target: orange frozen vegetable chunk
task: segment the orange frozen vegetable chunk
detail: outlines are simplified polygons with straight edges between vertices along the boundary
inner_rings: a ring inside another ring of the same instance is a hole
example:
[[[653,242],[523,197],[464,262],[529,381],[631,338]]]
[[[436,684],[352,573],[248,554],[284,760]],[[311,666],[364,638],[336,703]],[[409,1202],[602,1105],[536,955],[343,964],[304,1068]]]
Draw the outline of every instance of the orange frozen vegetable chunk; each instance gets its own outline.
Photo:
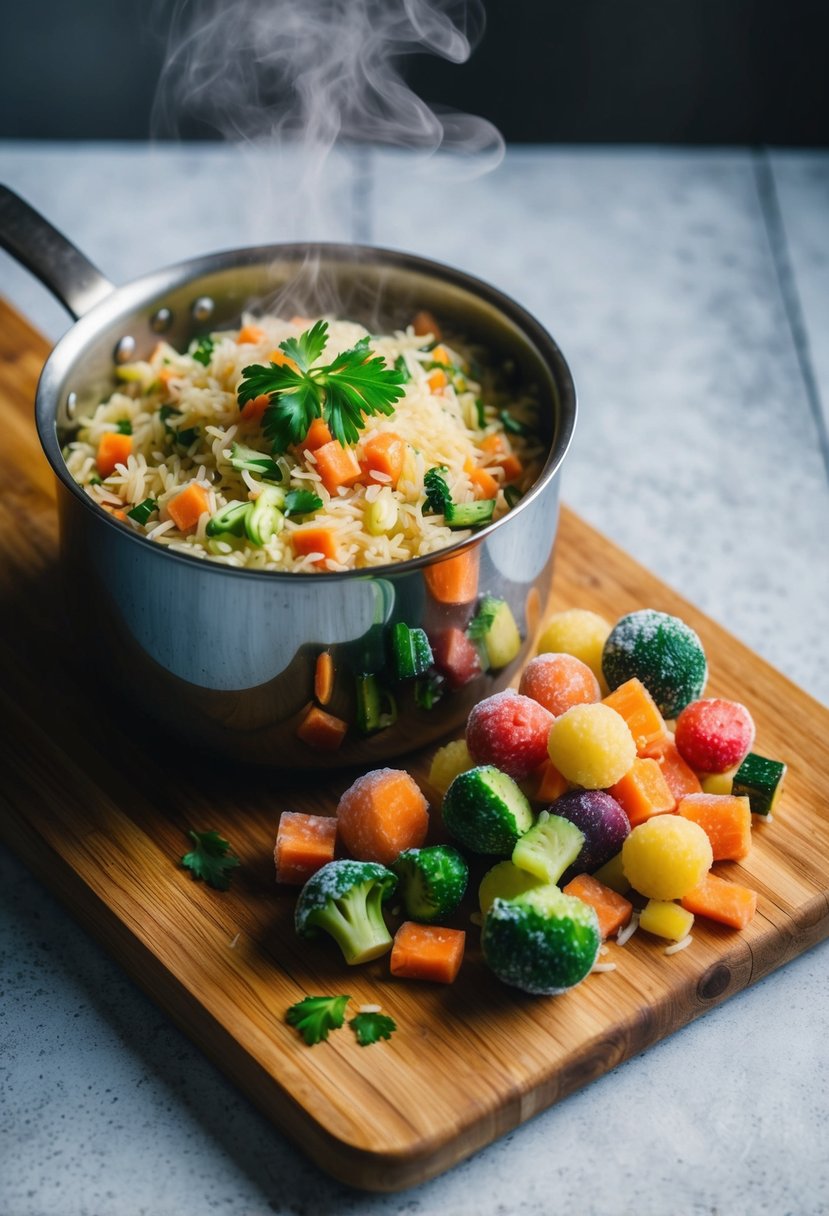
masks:
[[[530,775],[528,796],[533,801],[543,803],[552,803],[569,789],[569,783],[556,768],[552,761],[548,760]]]
[[[709,872],[700,884],[681,898],[682,906],[696,915],[700,915],[737,929],[745,928],[756,912],[757,896],[755,892],[738,884],[729,882]]]
[[[348,487],[354,484],[364,476],[355,452],[349,447],[344,447],[336,440],[323,444],[315,450],[316,469],[324,485],[330,494],[335,495],[339,487]]]
[[[342,795],[337,810],[340,838],[346,852],[355,859],[374,861],[389,866],[403,850],[420,846],[425,838],[429,821],[427,801],[413,778],[403,770],[385,768],[372,771],[358,778]]]
[[[125,464],[132,451],[132,436],[123,434],[119,432],[106,432],[101,438],[98,447],[96,459],[96,465],[98,473],[101,478],[109,477],[114,471],[117,464]]]
[[[680,815],[699,824],[707,834],[712,846],[714,860],[743,860],[751,850],[751,811],[749,798],[744,796],[702,793],[688,794],[680,800],[677,810]]]
[[[337,825],[336,818],[295,812],[283,812],[279,820],[274,855],[277,882],[301,885],[317,870],[334,859]]]
[[[431,595],[437,602],[447,604],[462,604],[469,603],[476,598],[478,593],[480,548],[473,548],[436,562],[424,568],[423,574],[426,585]]]
[[[602,940],[605,940],[627,924],[631,918],[633,907],[632,903],[624,897],[588,874],[580,874],[575,877],[562,889],[564,894],[574,896],[593,907],[597,914]]]
[[[340,747],[348,728],[347,722],[315,706],[310,706],[297,729],[297,736],[311,747],[321,751],[335,751]]]
[[[676,800],[668,785],[658,764],[653,758],[636,757],[631,768],[609,791],[625,810],[632,828],[654,815],[674,811],[676,804]]]
[[[698,777],[682,758],[670,734],[665,737],[650,744],[640,754],[657,762],[668,786],[677,802],[685,795],[700,792],[702,788]]]
[[[201,515],[209,510],[209,505],[207,491],[201,484],[193,482],[189,485],[168,502],[167,507],[168,513],[179,531],[184,532],[192,531],[198,525]]]
[[[638,754],[644,754],[649,746],[657,744],[668,737],[667,726],[653,698],[639,678],[634,677],[624,682],[604,698],[604,702],[616,710],[627,722],[635,741]]]
[[[462,962],[465,944],[465,932],[461,930],[409,922],[402,923],[395,936],[390,959],[391,974],[398,977],[428,980],[441,983],[452,983],[456,977]]]
[[[597,679],[588,665],[574,656],[564,653],[545,653],[533,658],[523,672],[519,685],[519,692],[537,701],[553,714],[559,716],[574,705],[598,702],[602,697]]]

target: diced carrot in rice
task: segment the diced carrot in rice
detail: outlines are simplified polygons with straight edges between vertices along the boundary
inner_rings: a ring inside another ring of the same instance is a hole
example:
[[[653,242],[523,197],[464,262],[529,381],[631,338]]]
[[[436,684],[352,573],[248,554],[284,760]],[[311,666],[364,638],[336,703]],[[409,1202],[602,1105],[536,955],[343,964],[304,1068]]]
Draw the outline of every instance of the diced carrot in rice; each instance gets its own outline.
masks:
[[[167,505],[167,511],[179,531],[186,533],[192,531],[197,527],[202,514],[209,510],[209,503],[206,489],[199,483],[193,482],[171,499]]]
[[[96,459],[96,465],[98,473],[101,478],[109,477],[115,470],[117,464],[125,464],[132,451],[133,441],[132,436],[123,434],[119,432],[106,432],[101,438],[98,447]]]

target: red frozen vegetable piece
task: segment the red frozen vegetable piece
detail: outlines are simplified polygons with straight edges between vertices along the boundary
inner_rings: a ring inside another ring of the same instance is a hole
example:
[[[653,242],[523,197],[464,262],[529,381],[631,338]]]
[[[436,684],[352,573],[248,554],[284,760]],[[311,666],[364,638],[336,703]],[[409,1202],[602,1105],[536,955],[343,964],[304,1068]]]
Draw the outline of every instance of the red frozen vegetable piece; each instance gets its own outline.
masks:
[[[390,865],[403,850],[421,846],[428,830],[428,804],[415,781],[406,771],[386,768],[372,771],[358,778],[343,794],[337,808],[338,833],[343,848],[352,858]]]
[[[477,649],[462,630],[456,627],[449,627],[435,634],[430,638],[435,666],[445,677],[449,689],[457,690],[480,673],[480,657]]]
[[[478,765],[492,764],[516,780],[524,779],[547,759],[547,739],[555,717],[536,701],[508,689],[480,701],[472,710],[467,723],[466,740],[471,755]]]
[[[755,733],[754,722],[747,708],[740,703],[718,698],[705,698],[691,703],[680,714],[676,721],[675,742],[681,755],[695,771],[707,773],[720,773],[741,764],[753,744]]]
[[[572,655],[561,653],[546,653],[538,656],[529,663],[522,674],[518,691],[538,702],[557,717],[575,704],[594,703],[601,699],[601,690],[595,675],[584,662]]]

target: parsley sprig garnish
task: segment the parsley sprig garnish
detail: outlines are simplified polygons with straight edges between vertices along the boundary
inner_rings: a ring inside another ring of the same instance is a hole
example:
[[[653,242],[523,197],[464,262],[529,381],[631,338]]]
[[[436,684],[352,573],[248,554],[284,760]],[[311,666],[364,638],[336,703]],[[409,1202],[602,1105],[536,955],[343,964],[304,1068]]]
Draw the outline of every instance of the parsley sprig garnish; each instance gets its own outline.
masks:
[[[290,1007],[285,1016],[289,1025],[295,1026],[308,1045],[314,1045],[328,1038],[329,1031],[341,1028],[344,1022],[345,1010],[350,998],[347,994],[338,996],[309,996]]]
[[[195,843],[195,848],[181,858],[181,865],[190,870],[194,878],[203,880],[210,886],[219,890],[228,890],[230,883],[231,871],[240,865],[240,859],[230,852],[230,844],[214,830],[203,832],[189,830],[188,834]]]
[[[270,401],[263,416],[263,428],[275,454],[284,452],[291,444],[301,443],[315,417],[323,417],[334,438],[344,446],[358,441],[366,415],[393,414],[396,403],[404,394],[402,373],[387,367],[383,358],[370,352],[368,336],[363,338],[353,347],[342,352],[328,365],[314,366],[328,342],[328,322],[318,320],[309,331],[281,343],[279,348],[291,362],[284,364],[253,365],[242,370],[243,381],[237,393],[240,408],[257,397],[268,394]]]
[[[307,1045],[312,1046],[328,1039],[330,1031],[340,1029],[344,1025],[346,1008],[351,998],[347,995],[332,996],[308,996],[290,1007],[286,1013],[286,1022],[298,1030]],[[367,1046],[389,1037],[397,1029],[395,1021],[391,1017],[375,1011],[363,1011],[350,1018],[348,1024],[355,1034],[359,1046]]]
[[[349,1025],[356,1035],[358,1044],[362,1046],[370,1045],[382,1039],[389,1039],[396,1028],[396,1022],[390,1017],[377,1012],[360,1012],[350,1019]]]

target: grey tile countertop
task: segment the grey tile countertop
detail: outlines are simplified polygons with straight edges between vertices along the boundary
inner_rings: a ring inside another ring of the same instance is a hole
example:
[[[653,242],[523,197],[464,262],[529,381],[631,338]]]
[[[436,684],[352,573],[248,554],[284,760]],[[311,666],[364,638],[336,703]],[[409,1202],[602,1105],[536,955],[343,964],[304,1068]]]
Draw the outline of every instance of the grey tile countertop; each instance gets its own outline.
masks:
[[[571,364],[580,393],[580,425],[564,478],[564,496],[581,514],[816,697],[829,702],[829,552],[829,417],[829,153],[513,149],[496,172],[474,179],[446,165],[369,152],[328,166],[308,208],[297,207],[285,185],[289,166],[258,153],[211,147],[67,146],[0,143],[0,179],[19,191],[67,233],[114,282],[211,249],[302,237],[357,240],[412,250],[465,268],[519,298],[554,333]],[[192,1212],[361,1214],[444,1213],[461,1216],[577,1211],[584,1216],[817,1215],[829,1209],[828,942],[812,951],[431,1183],[398,1196],[369,1196],[332,1183],[280,1136],[93,944],[10,854],[0,849],[0,1211],[5,1216],[188,1216]],[[0,254],[0,291],[53,339],[68,323],[46,290]]]

